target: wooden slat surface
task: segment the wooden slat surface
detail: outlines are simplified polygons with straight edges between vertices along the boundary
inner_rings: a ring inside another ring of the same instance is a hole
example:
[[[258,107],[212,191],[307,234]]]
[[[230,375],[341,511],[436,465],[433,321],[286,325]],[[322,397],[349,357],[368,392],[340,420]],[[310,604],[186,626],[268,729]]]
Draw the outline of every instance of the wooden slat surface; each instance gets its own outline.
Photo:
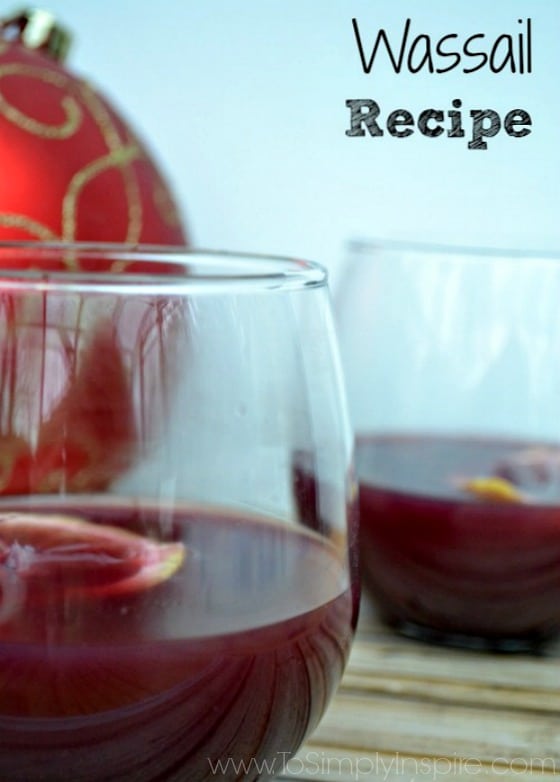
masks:
[[[479,779],[542,780],[549,782],[560,775],[560,646],[550,647],[543,656],[495,654],[448,649],[419,643],[396,635],[378,622],[366,596],[363,602],[358,632],[346,673],[335,699],[317,730],[279,779],[312,780],[319,782],[358,782],[368,780],[412,782],[449,779],[465,782]]]

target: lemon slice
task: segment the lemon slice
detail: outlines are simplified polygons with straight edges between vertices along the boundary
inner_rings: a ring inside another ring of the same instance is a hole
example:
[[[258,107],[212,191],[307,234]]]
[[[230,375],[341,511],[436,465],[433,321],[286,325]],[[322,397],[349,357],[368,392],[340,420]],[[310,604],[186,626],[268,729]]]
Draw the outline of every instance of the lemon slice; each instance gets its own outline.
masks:
[[[498,477],[479,477],[461,482],[460,487],[464,491],[473,495],[478,499],[496,502],[515,503],[521,503],[525,501],[525,497],[512,483],[505,479]]]

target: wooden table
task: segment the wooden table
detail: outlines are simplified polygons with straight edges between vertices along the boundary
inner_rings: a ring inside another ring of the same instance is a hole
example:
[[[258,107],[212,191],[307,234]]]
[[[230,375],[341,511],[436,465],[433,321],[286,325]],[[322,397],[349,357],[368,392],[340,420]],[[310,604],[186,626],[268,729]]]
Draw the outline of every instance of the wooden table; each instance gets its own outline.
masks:
[[[473,782],[487,778],[519,781],[560,779],[560,645],[552,646],[543,656],[491,654],[448,649],[423,644],[397,636],[378,622],[371,605],[365,597],[356,639],[347,670],[337,695],[319,727],[307,744],[289,764],[282,779],[317,780],[323,782],[361,782],[368,780],[415,782],[448,779]]]

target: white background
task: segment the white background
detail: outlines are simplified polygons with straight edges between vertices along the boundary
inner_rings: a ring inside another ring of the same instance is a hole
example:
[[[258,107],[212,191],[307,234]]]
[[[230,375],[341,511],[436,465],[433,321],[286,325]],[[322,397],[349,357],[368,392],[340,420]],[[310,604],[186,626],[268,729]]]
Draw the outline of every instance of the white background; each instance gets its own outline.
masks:
[[[67,66],[94,82],[116,105],[149,144],[171,182],[185,216],[194,243],[199,246],[287,254],[318,260],[337,271],[347,239],[359,236],[401,238],[458,244],[560,248],[558,173],[560,169],[560,103],[558,99],[560,4],[554,0],[472,0],[465,2],[442,0],[193,0],[95,0],[51,0],[47,5],[76,36]],[[369,45],[382,26],[397,45],[407,16],[412,19],[412,34],[429,33],[433,40],[456,31],[460,40],[481,31],[491,40],[501,33],[518,34],[517,19],[531,16],[533,24],[533,75],[500,73],[397,74],[380,62],[369,76],[362,72],[351,23],[355,16]],[[534,119],[531,136],[514,140],[503,133],[490,141],[488,151],[467,150],[467,139],[425,138],[416,133],[408,139],[345,137],[350,115],[344,100],[368,97],[379,101],[384,115],[394,109],[451,108],[452,99],[461,98],[467,119],[470,108],[493,108],[503,115],[512,108],[525,108]]]

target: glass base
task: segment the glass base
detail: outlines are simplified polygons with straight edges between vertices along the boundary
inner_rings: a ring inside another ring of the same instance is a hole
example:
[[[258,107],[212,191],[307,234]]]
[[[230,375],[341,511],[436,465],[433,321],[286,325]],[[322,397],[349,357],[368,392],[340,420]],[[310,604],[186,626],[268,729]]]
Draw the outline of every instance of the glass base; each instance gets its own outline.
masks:
[[[548,634],[537,633],[518,638],[514,637],[486,637],[441,630],[422,625],[403,619],[391,619],[386,621],[389,626],[403,636],[425,643],[468,650],[508,654],[529,654],[542,656],[546,655],[546,648],[557,636],[556,631]]]

